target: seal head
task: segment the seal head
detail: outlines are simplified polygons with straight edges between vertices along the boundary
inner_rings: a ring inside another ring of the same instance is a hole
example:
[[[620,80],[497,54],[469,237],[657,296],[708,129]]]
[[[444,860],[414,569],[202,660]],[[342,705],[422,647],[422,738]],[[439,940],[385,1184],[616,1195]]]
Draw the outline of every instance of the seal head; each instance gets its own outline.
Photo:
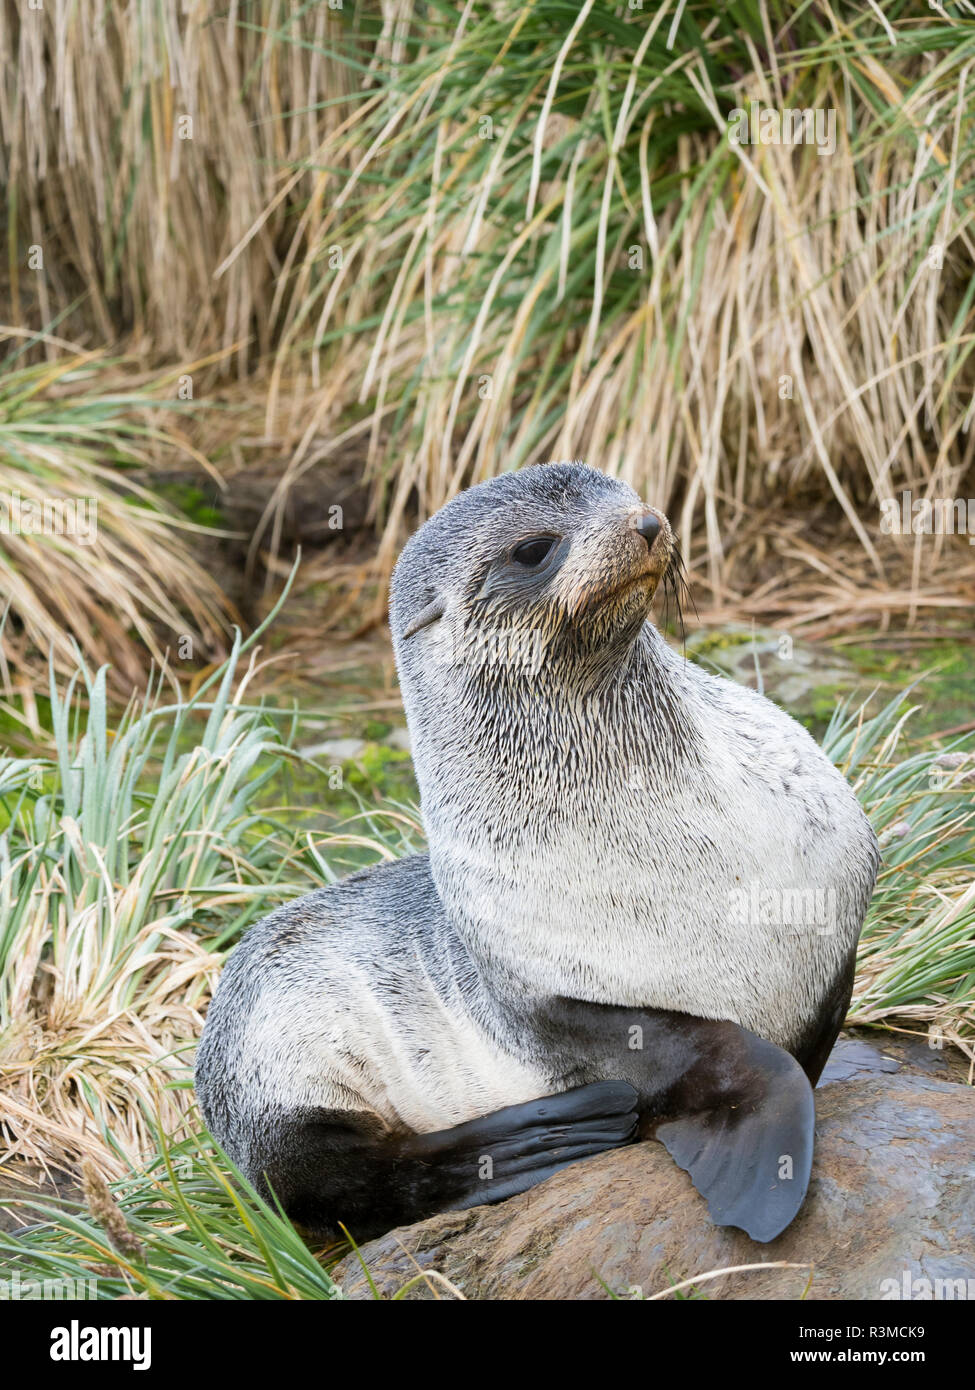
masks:
[[[429,634],[435,624],[439,650],[456,661],[482,659],[505,667],[512,678],[531,677],[544,665],[558,664],[584,678],[612,666],[637,636],[674,552],[674,535],[664,514],[643,502],[630,486],[582,464],[537,465],[474,487],[449,502],[414,535],[403,550],[392,581],[390,620],[397,660],[406,679],[429,666]],[[422,631],[429,633],[422,656],[408,645]]]

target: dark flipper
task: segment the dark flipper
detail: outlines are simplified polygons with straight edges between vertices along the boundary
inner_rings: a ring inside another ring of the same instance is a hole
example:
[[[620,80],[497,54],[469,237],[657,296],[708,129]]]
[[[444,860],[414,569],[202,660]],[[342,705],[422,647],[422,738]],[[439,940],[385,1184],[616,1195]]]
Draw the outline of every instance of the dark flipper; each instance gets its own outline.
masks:
[[[506,1108],[447,1130],[414,1136],[400,1143],[400,1153],[436,1164],[443,1192],[454,1194],[442,1207],[456,1209],[500,1201],[524,1191],[580,1159],[634,1141],[638,1126],[637,1091],[626,1082],[602,1081]]]
[[[799,1211],[808,1187],[812,1159],[815,1115],[812,1090],[804,1070],[789,1053],[727,1020],[709,1020],[671,1011],[623,1008],[568,999],[551,999],[530,1023],[547,1040],[565,1083],[612,1077],[628,1080],[640,1092],[641,1134],[659,1139],[709,1202],[710,1217],[718,1224],[740,1226],[756,1241],[769,1241],[785,1229]]]
[[[806,1195],[811,1169],[815,1115],[812,1089],[803,1070],[791,1056],[766,1041],[740,1030],[746,1043],[745,1056],[760,1078],[735,1104],[723,1095],[711,1109],[660,1123],[655,1133],[679,1166],[689,1173],[696,1188],[707,1198],[710,1217],[716,1224],[740,1227],[754,1240],[767,1243],[781,1233],[797,1215]]]
[[[513,1106],[437,1133],[390,1135],[375,1117],[363,1112],[318,1112],[293,1116],[266,1136],[259,1159],[265,1193],[273,1193],[292,1219],[314,1234],[335,1233],[341,1222],[359,1240],[439,1212],[499,1201],[526,1190],[579,1159],[634,1141],[638,1125],[636,1090],[625,1082],[601,1081],[544,1098]]]

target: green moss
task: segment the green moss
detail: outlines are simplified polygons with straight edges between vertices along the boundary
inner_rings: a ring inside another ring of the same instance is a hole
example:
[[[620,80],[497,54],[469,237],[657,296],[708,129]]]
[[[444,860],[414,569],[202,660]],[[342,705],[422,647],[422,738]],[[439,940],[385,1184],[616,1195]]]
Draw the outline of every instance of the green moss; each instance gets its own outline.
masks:
[[[157,484],[154,491],[195,524],[211,528],[220,528],[226,525],[225,518],[219,509],[213,506],[211,497],[199,487],[192,484],[174,482]]]
[[[923,677],[913,696],[918,710],[911,723],[915,734],[928,734],[970,723],[975,715],[975,645],[961,637],[946,634],[929,641],[920,641],[907,647],[859,645],[843,648],[844,654],[863,675],[865,684],[878,684],[886,691],[898,690]]]
[[[822,738],[834,714],[838,704],[849,695],[848,689],[841,689],[831,683],[813,688],[808,692],[802,711],[788,710],[819,742]]]
[[[729,649],[751,644],[755,636],[748,630],[734,631],[716,631],[701,635],[695,635],[692,641],[688,641],[688,655],[696,661],[715,651]]]
[[[367,740],[374,742],[386,738],[393,727],[390,723],[374,719],[367,719],[363,725],[360,736]]]
[[[405,763],[409,771],[408,781],[413,781],[411,760],[408,752],[379,743],[369,743],[357,757],[344,765],[346,784],[357,789],[374,791],[387,796],[391,786],[404,784],[403,769]]]

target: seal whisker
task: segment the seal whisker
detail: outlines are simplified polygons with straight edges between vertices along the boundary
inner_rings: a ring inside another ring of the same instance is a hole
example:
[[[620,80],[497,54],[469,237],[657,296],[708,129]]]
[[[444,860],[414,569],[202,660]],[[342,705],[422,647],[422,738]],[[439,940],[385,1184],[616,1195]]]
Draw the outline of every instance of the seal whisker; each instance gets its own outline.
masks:
[[[665,595],[664,614],[665,624],[669,626],[673,618],[675,627],[679,630],[682,651],[686,656],[686,641],[685,610],[689,602],[693,610],[695,618],[700,621],[686,576],[686,571],[678,540],[676,535],[673,539],[668,565],[662,580]]]

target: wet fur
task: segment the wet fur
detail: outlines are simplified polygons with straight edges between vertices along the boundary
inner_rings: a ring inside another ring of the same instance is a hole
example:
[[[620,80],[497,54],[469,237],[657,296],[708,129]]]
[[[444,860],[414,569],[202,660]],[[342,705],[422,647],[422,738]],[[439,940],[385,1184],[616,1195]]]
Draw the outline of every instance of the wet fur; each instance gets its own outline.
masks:
[[[767,1043],[797,1059],[814,1082],[842,1021],[851,986],[853,955],[879,862],[874,836],[851,791],[805,730],[768,700],[684,661],[646,620],[653,591],[663,581],[681,595],[673,537],[666,527],[648,557],[626,519],[641,502],[627,485],[575,464],[535,467],[472,489],[444,508],[407,543],[394,575],[390,620],[431,852],[366,871],[280,909],[251,931],[230,958],[210,1010],[198,1058],[197,1087],[209,1127],[246,1173],[314,1229],[328,1229],[344,1213],[366,1231],[472,1200],[464,1135],[444,1139],[437,1165],[409,1148],[422,1136],[576,1087],[617,1078],[633,1085],[642,1131],[713,1103],[714,1075],[698,1058],[738,1059],[738,1085],[758,1097],[773,1073],[800,1112],[808,1086],[794,1062],[768,1063]],[[729,899],[754,884],[756,891],[828,890],[837,913],[826,933],[773,921],[734,926]],[[729,1155],[757,1151],[750,1131],[733,1136],[708,1119],[691,1135],[670,1130],[676,1161],[713,1173],[719,1220]],[[580,1156],[597,1132],[610,1143],[633,1137],[627,1101],[589,1118],[596,1091],[565,1102],[579,1142],[555,1154]],[[520,575],[504,558],[521,537],[556,530],[563,537],[545,573]],[[540,1148],[533,1110],[511,1112]],[[632,1027],[647,1032],[653,1046],[634,1057]],[[496,1192],[519,1190],[515,1166]]]

